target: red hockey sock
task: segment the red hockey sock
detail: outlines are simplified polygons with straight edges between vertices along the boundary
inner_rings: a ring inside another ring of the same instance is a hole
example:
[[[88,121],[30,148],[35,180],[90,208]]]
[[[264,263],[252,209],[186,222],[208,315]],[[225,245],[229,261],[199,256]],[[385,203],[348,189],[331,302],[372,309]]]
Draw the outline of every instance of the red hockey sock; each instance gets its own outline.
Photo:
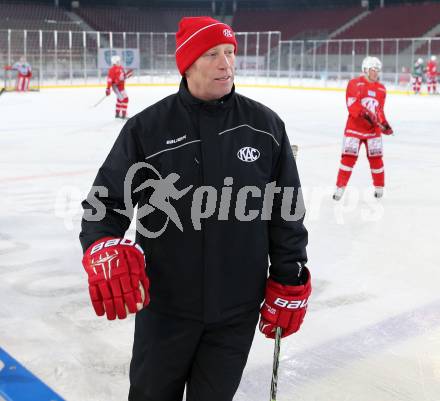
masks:
[[[345,187],[347,184],[349,180],[352,173],[353,168],[357,160],[357,157],[355,156],[346,155],[342,155],[341,160],[341,162],[337,178],[336,186],[339,187]]]
[[[384,187],[384,166],[383,162],[382,157],[372,157],[367,160],[369,160],[372,177],[373,181],[373,185],[376,187]]]

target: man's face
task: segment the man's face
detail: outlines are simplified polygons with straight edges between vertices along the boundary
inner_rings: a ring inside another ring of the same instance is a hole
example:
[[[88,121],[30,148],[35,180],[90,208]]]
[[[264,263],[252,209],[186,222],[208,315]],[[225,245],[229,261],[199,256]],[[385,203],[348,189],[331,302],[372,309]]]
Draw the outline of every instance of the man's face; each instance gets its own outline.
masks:
[[[379,75],[379,70],[375,68],[369,68],[368,71],[367,76],[370,81],[374,82],[378,81]]]
[[[221,44],[210,49],[197,59],[188,69],[185,73],[187,80],[190,93],[199,99],[209,101],[218,99],[230,93],[232,89],[234,78],[235,62],[234,45],[230,44]]]

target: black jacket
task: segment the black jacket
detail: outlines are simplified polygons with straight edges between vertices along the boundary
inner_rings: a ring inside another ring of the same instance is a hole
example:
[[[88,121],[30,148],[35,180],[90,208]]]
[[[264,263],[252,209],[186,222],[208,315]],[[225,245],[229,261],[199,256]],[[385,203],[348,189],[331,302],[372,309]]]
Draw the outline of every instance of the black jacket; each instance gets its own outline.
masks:
[[[92,190],[83,207],[87,213],[96,212],[90,199],[93,194],[105,205],[106,213],[102,221],[87,221],[83,218],[80,238],[84,251],[95,241],[105,236],[123,237],[130,224],[130,218],[114,210],[124,208],[124,179],[130,167],[137,162],[150,163],[164,179],[171,173],[176,173],[181,177],[174,183],[178,191],[193,185],[189,192],[177,200],[168,199],[176,210],[182,225],[183,233],[169,218],[165,231],[158,238],[147,238],[137,231],[136,240],[145,250],[151,297],[150,309],[165,313],[212,322],[259,307],[263,299],[270,258],[270,274],[281,284],[297,284],[298,262],[306,262],[307,233],[302,220],[286,221],[281,218],[281,195],[275,195],[270,221],[261,218],[264,190],[267,183],[275,181],[278,187],[293,187],[298,189],[300,185],[296,166],[283,122],[272,110],[234,91],[217,102],[205,102],[195,98],[188,92],[184,79],[177,93],[167,97],[136,115],[126,123],[94,181],[94,185],[108,188],[108,196],[99,196]],[[152,192],[151,188],[132,192],[148,179],[158,179],[157,174],[143,165],[135,174],[129,192],[138,208],[147,205]],[[195,190],[201,186],[211,186],[211,199],[204,193],[202,211],[206,206],[211,215],[201,221],[200,227],[195,227],[191,218],[191,206]],[[242,186],[257,186],[247,197],[245,215],[250,210],[260,211],[258,217],[250,221],[241,221],[235,217],[235,197]],[[157,209],[140,219],[141,225],[151,232],[161,230],[167,221],[167,215]],[[219,215],[219,205],[222,200],[227,206],[229,191],[231,195],[229,214]],[[225,177],[233,177],[233,185],[225,185]],[[296,210],[294,201],[291,214]]]

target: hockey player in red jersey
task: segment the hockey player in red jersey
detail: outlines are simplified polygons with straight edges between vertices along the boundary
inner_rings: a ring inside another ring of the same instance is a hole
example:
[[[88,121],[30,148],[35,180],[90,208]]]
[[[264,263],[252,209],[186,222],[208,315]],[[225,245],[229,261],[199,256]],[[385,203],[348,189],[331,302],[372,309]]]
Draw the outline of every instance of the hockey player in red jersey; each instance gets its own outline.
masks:
[[[381,61],[375,57],[367,57],[363,60],[362,67],[363,75],[349,81],[346,92],[346,101],[349,114],[344,134],[341,162],[337,178],[336,189],[332,199],[340,200],[342,196],[358,157],[360,146],[365,144],[375,190],[374,194],[376,198],[382,197],[384,185],[384,167],[382,157],[382,134],[389,135],[393,132],[385,117],[384,110],[386,95],[386,90],[383,84],[379,82],[379,76],[382,66]]]
[[[427,65],[426,71],[427,81],[428,93],[431,94],[435,94],[436,92],[437,80],[438,71],[437,73],[437,58],[435,55],[431,56],[430,60]]]
[[[132,70],[126,70],[122,67],[121,62],[120,56],[115,55],[111,57],[112,67],[108,70],[107,81],[106,95],[109,96],[112,88],[116,96],[116,110],[115,117],[124,119],[127,118],[127,111],[128,103],[129,99],[125,90],[125,80],[131,76],[133,72]]]
[[[16,90],[20,92],[28,91],[29,89],[30,80],[32,76],[32,70],[31,65],[27,62],[25,56],[21,56],[19,61],[15,63],[11,66],[6,66],[4,70],[13,70],[17,71]]]

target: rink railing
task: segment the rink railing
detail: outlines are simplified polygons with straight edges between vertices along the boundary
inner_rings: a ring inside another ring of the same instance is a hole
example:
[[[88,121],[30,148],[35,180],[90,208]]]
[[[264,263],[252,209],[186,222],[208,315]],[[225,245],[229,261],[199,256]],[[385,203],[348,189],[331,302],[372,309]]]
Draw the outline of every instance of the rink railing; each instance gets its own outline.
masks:
[[[236,63],[236,72],[238,77],[243,77],[247,83],[269,83],[275,79],[280,80],[288,85],[303,85],[311,80],[321,82],[325,87],[333,82],[345,81],[359,74],[363,58],[367,55],[378,56],[383,62],[383,80],[394,85],[406,86],[410,78],[410,70],[416,59],[421,58],[425,60],[431,55],[440,53],[440,37],[383,39],[295,40],[283,41],[279,31],[236,33],[238,48]],[[174,62],[175,40],[175,33],[153,33],[62,31],[25,30],[0,30],[0,65],[9,65],[24,55],[38,72],[40,85],[93,84],[104,84],[107,68],[99,64],[98,54],[104,50],[124,52],[128,50],[137,52],[134,82],[141,83],[148,77],[147,82],[156,82],[159,78],[165,82],[176,82],[179,78]]]

